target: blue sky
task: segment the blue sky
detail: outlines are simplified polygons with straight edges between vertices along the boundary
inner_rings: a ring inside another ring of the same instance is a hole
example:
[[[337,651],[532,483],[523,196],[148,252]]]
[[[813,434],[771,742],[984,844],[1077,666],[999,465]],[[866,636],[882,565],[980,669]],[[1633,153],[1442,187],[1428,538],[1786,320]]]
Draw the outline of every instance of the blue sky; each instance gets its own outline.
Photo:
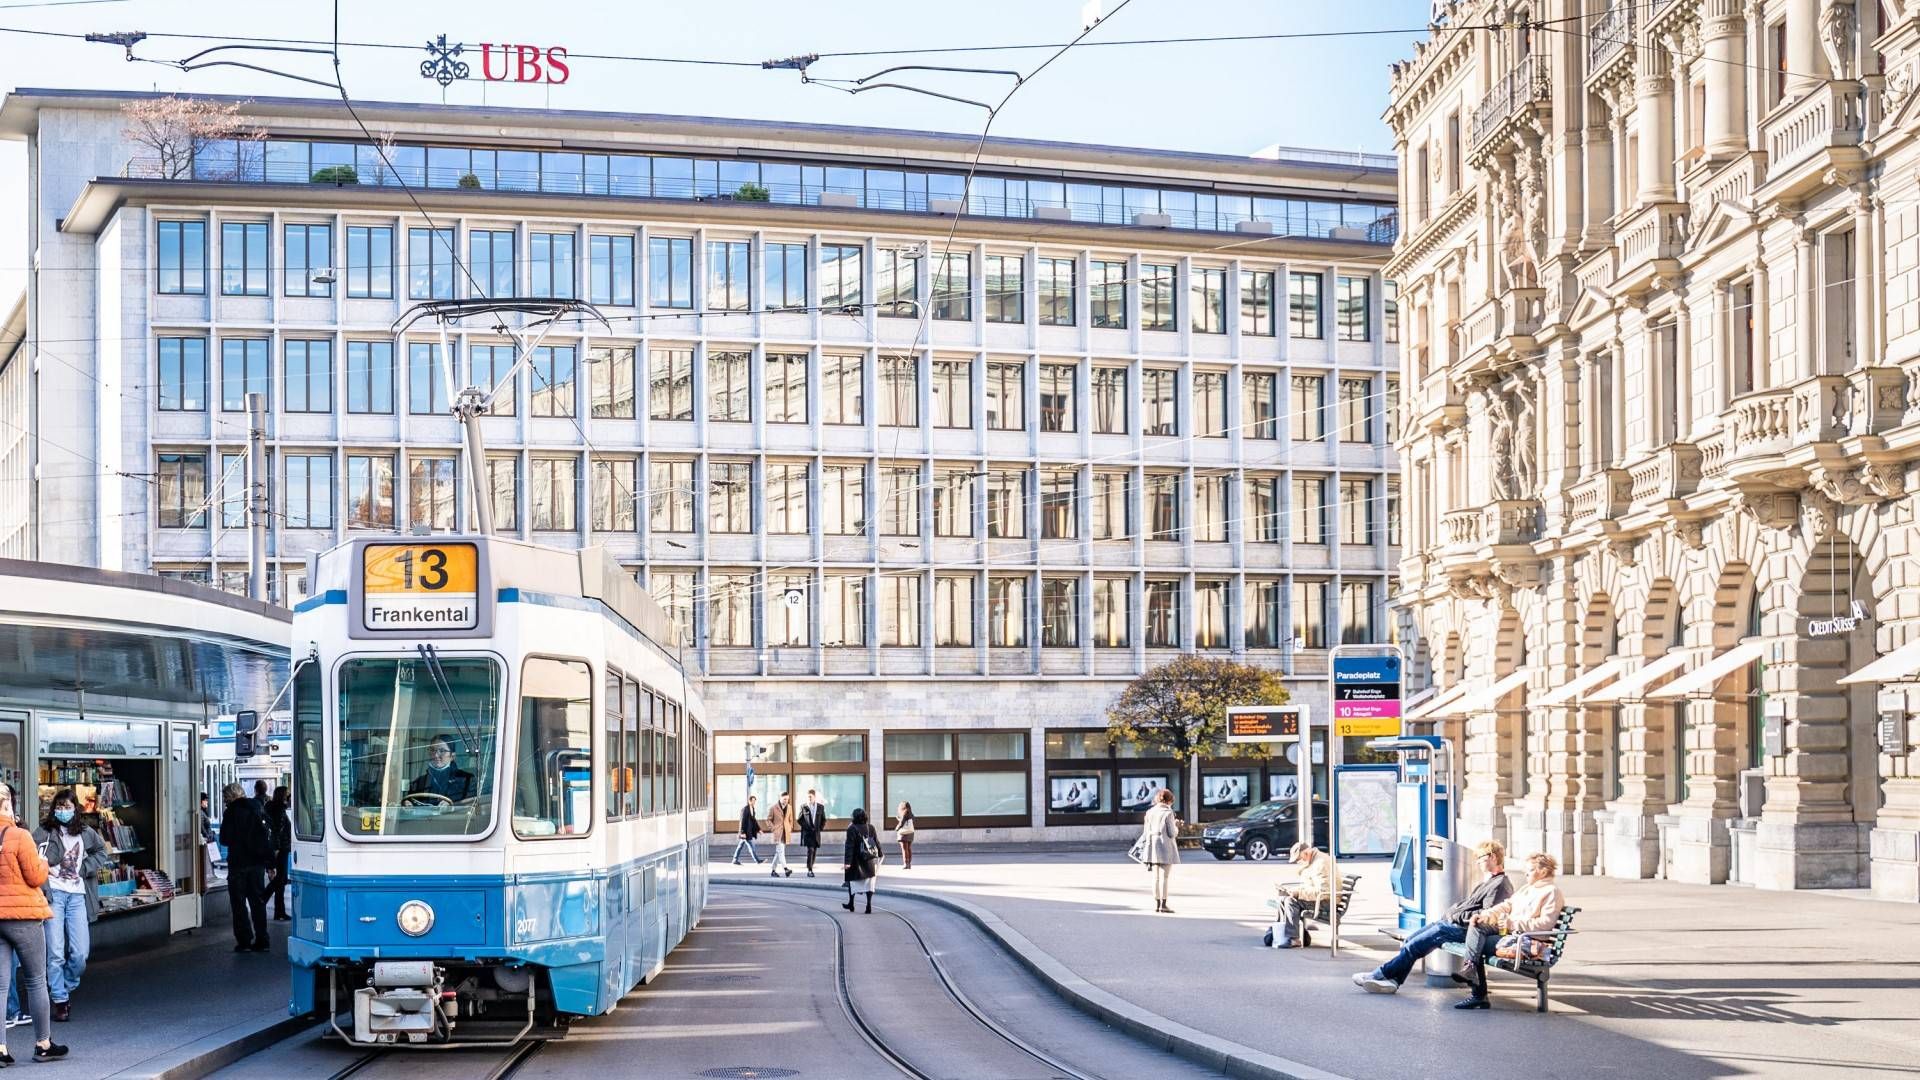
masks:
[[[1430,8],[1423,0],[1133,0],[1087,40],[1397,28],[1407,33],[1275,42],[1075,48],[1019,92],[994,125],[998,135],[1243,154],[1274,144],[1390,152],[1391,136],[1382,122],[1389,62],[1408,54]],[[915,4],[844,0],[604,4],[341,0],[341,40],[411,43],[444,33],[453,41],[562,45],[572,52],[759,60],[810,52],[1066,41],[1079,31],[1084,0],[965,0]],[[794,72],[574,59],[568,85],[548,88],[489,85],[483,90],[492,104],[710,115],[976,132],[985,118],[981,110],[896,91],[848,94],[800,83]],[[331,4],[148,0],[12,10],[0,0],[0,25],[72,32],[131,30],[312,38],[331,36]],[[293,96],[325,92],[296,82],[230,69],[184,74],[156,64],[126,63],[118,48],[0,33],[0,72],[4,85],[169,90]],[[442,92],[415,70],[424,52],[351,49],[343,51],[343,79],[355,98],[438,102]],[[12,297],[24,263],[24,147],[0,143],[0,290]],[[1048,52],[1030,51],[948,56],[823,59],[813,75],[853,79],[904,62],[1032,70]],[[1009,83],[996,76],[922,76],[926,85],[970,97],[999,97]],[[178,59],[212,42],[154,40],[137,47],[142,57]],[[278,56],[261,62],[325,77],[325,58]],[[477,81],[448,90],[447,103],[480,103],[483,88]]]

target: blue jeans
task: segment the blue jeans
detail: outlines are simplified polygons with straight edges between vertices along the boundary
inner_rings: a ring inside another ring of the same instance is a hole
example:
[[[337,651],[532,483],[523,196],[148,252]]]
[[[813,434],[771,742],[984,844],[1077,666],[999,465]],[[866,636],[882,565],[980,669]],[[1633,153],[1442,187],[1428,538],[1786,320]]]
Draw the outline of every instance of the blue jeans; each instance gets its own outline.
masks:
[[[1375,970],[1372,977],[1390,980],[1397,984],[1403,984],[1410,974],[1415,964],[1430,953],[1449,943],[1462,942],[1467,938],[1465,929],[1451,923],[1440,922],[1429,924],[1408,937],[1396,954]]]
[[[84,893],[67,892],[59,889],[47,889],[52,915],[46,922],[48,985],[51,1000],[55,1003],[66,1003],[79,984],[90,952],[90,937]]]
[[[754,847],[751,840],[742,837],[737,844],[732,857],[733,862],[738,863],[743,849],[747,854],[751,856],[756,864],[762,861]]]

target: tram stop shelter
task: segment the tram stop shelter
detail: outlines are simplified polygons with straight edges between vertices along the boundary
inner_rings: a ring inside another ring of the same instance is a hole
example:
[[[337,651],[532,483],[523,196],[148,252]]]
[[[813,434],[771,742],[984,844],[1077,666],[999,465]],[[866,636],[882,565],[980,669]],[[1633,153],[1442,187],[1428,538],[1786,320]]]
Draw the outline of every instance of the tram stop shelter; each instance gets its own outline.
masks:
[[[0,777],[15,791],[15,813],[24,826],[38,822],[57,791],[73,789],[84,819],[101,832],[116,860],[101,874],[101,916],[94,928],[94,948],[159,939],[201,925],[206,884],[196,798],[203,789],[202,748],[217,716],[245,709],[266,710],[288,677],[291,614],[286,609],[175,579],[41,562],[0,559]]]

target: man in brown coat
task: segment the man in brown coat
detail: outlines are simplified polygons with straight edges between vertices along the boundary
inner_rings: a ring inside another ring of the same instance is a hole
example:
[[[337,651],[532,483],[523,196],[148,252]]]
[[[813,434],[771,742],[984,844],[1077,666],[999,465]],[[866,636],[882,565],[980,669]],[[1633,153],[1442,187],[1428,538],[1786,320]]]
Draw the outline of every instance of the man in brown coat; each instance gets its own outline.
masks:
[[[768,830],[773,846],[772,869],[769,876],[779,877],[783,870],[788,877],[792,876],[792,871],[787,865],[786,846],[792,837],[795,824],[793,811],[790,805],[790,794],[783,791],[769,812]]]

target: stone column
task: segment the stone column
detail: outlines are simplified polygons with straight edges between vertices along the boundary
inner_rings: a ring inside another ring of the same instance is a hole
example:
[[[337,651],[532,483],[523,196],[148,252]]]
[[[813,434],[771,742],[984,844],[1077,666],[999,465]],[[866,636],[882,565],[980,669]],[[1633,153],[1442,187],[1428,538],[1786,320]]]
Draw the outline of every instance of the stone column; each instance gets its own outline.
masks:
[[[1903,692],[1906,699],[1904,722],[1909,750],[1904,756],[1879,755],[1883,801],[1870,836],[1871,884],[1875,898],[1908,902],[1920,901],[1920,683],[1905,683],[1884,688]]]
[[[1706,114],[1704,118],[1705,152],[1709,158],[1718,159],[1735,156],[1747,151],[1747,92],[1745,62],[1745,0],[1705,0],[1701,13],[1701,31],[1706,80]]]
[[[1821,87],[1831,72],[1820,44],[1819,20],[1823,0],[1788,0],[1786,26],[1787,54],[1786,65],[1789,96],[1797,99]]]
[[[1584,164],[1585,172],[1583,188],[1585,211],[1581,244],[1589,249],[1607,246],[1612,240],[1611,219],[1615,211],[1614,196],[1614,167],[1615,145],[1611,123],[1592,123],[1585,130]]]
[[[1684,708],[1687,790],[1685,799],[1678,808],[1668,875],[1675,880],[1705,884],[1723,883],[1728,879],[1731,857],[1730,821],[1738,815],[1737,776],[1743,765],[1741,735],[1747,719],[1747,694],[1751,678],[1750,670],[1734,672],[1713,689],[1713,698],[1689,700]]]
[[[1866,883],[1866,826],[1856,823],[1850,803],[1849,694],[1836,681],[1847,672],[1848,642],[1844,636],[1809,638],[1794,633],[1779,645],[1784,657],[1766,668],[1769,696],[1779,696],[1787,711],[1783,753],[1766,759],[1766,802],[1758,824],[1755,883],[1763,889],[1856,888]],[[1791,627],[1794,613],[1791,609],[1770,614],[1769,624],[1782,620]]]
[[[1601,805],[1593,796],[1599,784],[1590,772],[1596,760],[1583,720],[1583,710],[1574,705],[1534,707],[1529,715],[1528,774],[1533,783],[1517,805],[1508,808],[1509,832],[1517,848],[1533,849],[1534,838],[1539,838],[1539,848],[1556,857],[1567,874],[1590,873],[1595,861],[1592,812]],[[1564,559],[1554,578],[1544,590],[1543,616],[1548,636],[1546,651],[1550,685],[1562,685],[1583,671],[1581,651],[1582,613],[1573,587],[1572,559]]]
[[[1669,54],[1662,46],[1640,48],[1637,61],[1635,122],[1638,129],[1638,197],[1641,204],[1673,201],[1675,197],[1673,158],[1673,96]]]

